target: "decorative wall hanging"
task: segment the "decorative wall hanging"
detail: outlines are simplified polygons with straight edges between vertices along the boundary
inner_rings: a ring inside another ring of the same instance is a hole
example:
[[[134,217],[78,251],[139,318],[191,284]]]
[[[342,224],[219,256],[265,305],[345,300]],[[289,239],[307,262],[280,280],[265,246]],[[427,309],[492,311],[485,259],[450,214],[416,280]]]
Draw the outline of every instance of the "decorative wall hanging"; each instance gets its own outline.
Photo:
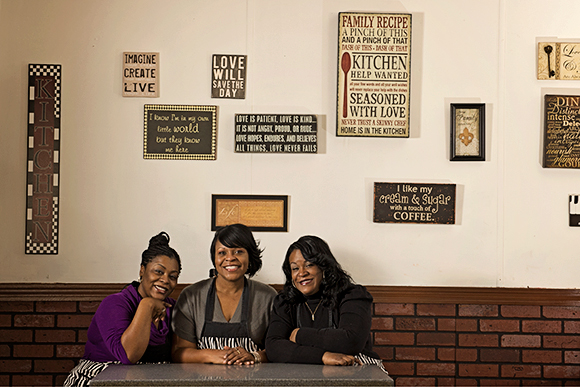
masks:
[[[236,123],[235,128],[236,132],[235,139],[235,151],[239,153],[317,153],[317,119],[316,115],[293,115],[251,114],[236,114],[235,119]]]
[[[61,103],[61,65],[49,64],[30,64],[28,68],[29,72],[28,93],[29,97],[27,121],[28,123],[27,182],[26,236],[25,254],[58,254],[59,206],[60,141]]]
[[[217,106],[177,105],[144,105],[144,159],[206,160],[216,160],[217,143]]]
[[[485,161],[485,104],[481,103],[474,104],[469,103],[467,104],[451,104],[451,142],[450,146],[451,152],[450,161]]]
[[[552,42],[540,42],[538,45],[538,57],[537,80],[580,80],[580,43]]]
[[[288,227],[288,195],[212,195],[212,207],[211,230],[214,231],[219,227],[225,226],[236,223],[241,223],[247,226],[253,231],[287,231]]]
[[[544,107],[545,111],[544,141],[543,148],[543,168],[580,168],[580,96],[562,95],[545,95]]]
[[[580,204],[579,195],[569,195],[569,226],[574,227],[579,227],[580,225]]]
[[[247,55],[222,55],[214,54],[212,58],[212,98],[245,99],[246,85],[246,79]]]
[[[409,137],[411,53],[411,14],[355,13],[339,13],[338,44],[337,136],[386,137]]]
[[[450,184],[393,183],[374,182],[374,209],[373,222],[382,223],[420,223],[443,224],[455,224],[455,218],[456,184]]]
[[[159,97],[159,53],[123,52],[123,97]]]

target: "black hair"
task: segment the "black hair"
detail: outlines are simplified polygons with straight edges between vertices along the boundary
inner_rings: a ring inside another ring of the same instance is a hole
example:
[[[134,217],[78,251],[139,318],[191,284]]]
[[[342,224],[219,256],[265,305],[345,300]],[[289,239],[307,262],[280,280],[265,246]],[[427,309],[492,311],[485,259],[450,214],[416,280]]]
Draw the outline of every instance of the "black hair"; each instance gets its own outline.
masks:
[[[170,236],[165,232],[163,231],[158,234],[152,237],[149,241],[149,245],[147,249],[142,253],[141,266],[146,267],[155,257],[160,256],[166,256],[177,261],[179,266],[179,273],[182,269],[181,262],[179,255],[176,250],[175,250],[169,246]]]
[[[259,243],[255,240],[251,231],[248,227],[242,224],[233,224],[220,228],[216,231],[210,247],[210,258],[215,268],[215,247],[218,239],[220,243],[229,248],[240,247],[247,250],[249,257],[249,265],[246,273],[250,278],[259,271],[262,266],[262,255],[263,249],[259,249]],[[211,270],[210,270],[210,276],[216,272]]]
[[[305,299],[302,293],[293,286],[291,270],[289,259],[291,254],[296,250],[300,250],[305,260],[318,266],[323,274],[320,289],[322,293],[322,301],[324,305],[333,308],[337,307],[338,300],[338,296],[353,285],[352,279],[348,273],[343,270],[341,266],[333,255],[327,243],[322,239],[316,236],[307,235],[301,237],[288,248],[282,267],[286,280],[282,291],[283,297],[292,304],[296,304],[304,301]]]

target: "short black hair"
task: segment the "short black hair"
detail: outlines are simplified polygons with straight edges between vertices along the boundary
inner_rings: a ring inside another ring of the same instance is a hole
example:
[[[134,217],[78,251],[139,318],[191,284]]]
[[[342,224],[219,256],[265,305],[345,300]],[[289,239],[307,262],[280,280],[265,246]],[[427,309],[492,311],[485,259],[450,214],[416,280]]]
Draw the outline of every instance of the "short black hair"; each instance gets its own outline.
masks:
[[[250,278],[257,273],[262,267],[262,255],[263,249],[259,248],[259,243],[255,240],[251,231],[248,227],[242,224],[233,224],[219,228],[215,233],[210,249],[210,258],[215,269],[215,247],[218,240],[225,246],[229,248],[240,247],[247,250],[249,257],[249,265],[246,273]]]
[[[166,256],[172,259],[177,260],[179,267],[179,273],[182,269],[181,262],[179,255],[176,250],[175,250],[169,246],[170,236],[165,232],[163,231],[158,234],[154,236],[150,239],[148,248],[142,253],[141,266],[146,267],[152,260],[158,256]]]

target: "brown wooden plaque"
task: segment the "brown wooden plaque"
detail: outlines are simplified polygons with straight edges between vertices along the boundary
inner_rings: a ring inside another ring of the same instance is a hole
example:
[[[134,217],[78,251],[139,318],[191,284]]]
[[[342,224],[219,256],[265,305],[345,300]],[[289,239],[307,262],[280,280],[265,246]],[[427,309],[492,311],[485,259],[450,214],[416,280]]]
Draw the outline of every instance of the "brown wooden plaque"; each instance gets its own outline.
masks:
[[[375,182],[374,189],[374,208],[373,221],[379,223],[419,223],[442,224],[455,224],[455,206],[456,184],[432,184],[410,183],[387,183]]]
[[[545,95],[545,101],[544,105],[545,113],[544,143],[543,150],[544,155],[543,168],[580,168],[580,96],[560,95]]]
[[[212,211],[211,228],[214,232],[217,228],[236,223],[241,223],[247,226],[253,231],[287,231],[288,200],[288,196],[282,195],[212,195]]]
[[[580,42],[540,42],[538,45],[538,57],[537,80],[580,80]]]
[[[123,97],[159,97],[159,53],[147,52],[123,52],[123,89],[122,93]]]

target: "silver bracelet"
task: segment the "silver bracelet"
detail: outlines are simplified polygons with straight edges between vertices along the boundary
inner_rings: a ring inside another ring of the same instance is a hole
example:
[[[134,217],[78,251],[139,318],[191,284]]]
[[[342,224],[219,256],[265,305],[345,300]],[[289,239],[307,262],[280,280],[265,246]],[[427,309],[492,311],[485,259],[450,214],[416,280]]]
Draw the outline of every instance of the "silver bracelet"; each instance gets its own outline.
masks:
[[[253,356],[255,360],[256,365],[257,363],[261,363],[261,357],[259,353],[258,352],[252,351],[251,353]]]

